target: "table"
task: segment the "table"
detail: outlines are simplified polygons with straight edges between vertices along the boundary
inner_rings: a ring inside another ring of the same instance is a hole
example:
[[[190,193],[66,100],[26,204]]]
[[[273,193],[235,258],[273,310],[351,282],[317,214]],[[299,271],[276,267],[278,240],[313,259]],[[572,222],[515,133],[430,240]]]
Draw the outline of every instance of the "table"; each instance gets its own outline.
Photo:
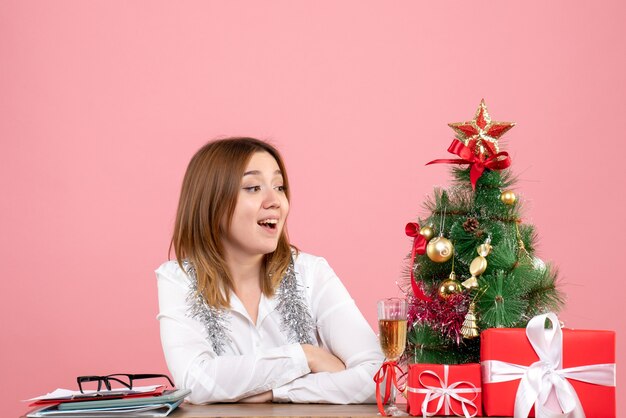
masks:
[[[227,404],[193,405],[184,403],[168,417],[177,418],[263,418],[267,417],[276,418],[380,418],[376,404],[359,405],[301,404],[280,403],[250,404]],[[398,404],[398,409],[406,411],[406,404]],[[414,418],[408,415],[401,418]],[[501,417],[490,417],[494,418],[503,418]]]
[[[316,417],[331,418],[335,417],[348,418],[380,418],[376,404],[359,405],[302,404],[278,403],[250,404],[227,404],[193,405],[185,403],[169,416],[173,418],[205,418],[209,417],[230,418],[259,418],[263,417],[286,418],[303,418]]]
[[[261,418],[265,417],[282,418],[380,418],[376,404],[358,405],[305,404],[277,403],[249,404],[239,403],[200,405],[195,405],[184,403],[167,417],[178,418]],[[404,410],[406,405],[397,405]],[[24,414],[21,418],[26,418]],[[75,417],[80,418],[80,414]]]
[[[378,410],[376,404],[356,405],[305,404],[275,403],[253,404],[233,403],[227,404],[195,405],[184,403],[167,417],[178,418],[263,418],[267,417],[276,418],[381,418],[378,414]],[[406,410],[406,404],[398,404],[399,409]],[[405,418],[413,418],[408,416]]]

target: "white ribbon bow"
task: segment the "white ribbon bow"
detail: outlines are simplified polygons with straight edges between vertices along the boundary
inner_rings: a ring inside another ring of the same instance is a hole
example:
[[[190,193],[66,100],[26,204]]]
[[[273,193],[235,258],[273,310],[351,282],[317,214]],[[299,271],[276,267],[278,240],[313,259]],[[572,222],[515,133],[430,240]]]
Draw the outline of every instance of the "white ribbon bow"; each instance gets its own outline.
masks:
[[[455,399],[461,403],[463,413],[466,418],[474,417],[477,413],[478,409],[473,401],[475,400],[481,390],[470,382],[466,381],[459,381],[448,386],[448,379],[449,365],[444,365],[444,377],[443,381],[435,372],[428,370],[421,372],[418,378],[420,383],[423,388],[418,388],[408,387],[407,390],[414,393],[426,394],[425,398],[421,406],[421,410],[424,418],[435,416],[444,405],[444,414],[449,416],[451,411],[458,416],[462,416],[453,410],[451,399]],[[430,375],[435,377],[440,383],[440,387],[427,385],[422,382],[422,375]],[[438,403],[434,412],[430,413],[427,411],[429,402],[439,399]],[[474,397],[470,400],[457,395],[463,393],[474,393]],[[466,404],[475,409],[470,415]],[[470,388],[456,388],[463,384],[471,386]]]
[[[526,330],[527,337],[540,360],[528,366],[524,366],[495,360],[482,361],[482,374],[484,383],[495,383],[521,379],[516,396],[514,412],[514,418],[528,417],[531,407],[535,405],[535,414],[537,418],[558,418],[562,417],[577,418],[585,418],[584,411],[574,388],[567,379],[573,379],[589,383],[606,386],[615,386],[615,364],[596,364],[562,369],[562,331],[557,316],[553,313],[536,316],[529,321]],[[547,407],[546,403],[550,394],[554,390],[562,412],[556,412]],[[545,322],[547,318],[552,324],[552,329],[545,329]]]

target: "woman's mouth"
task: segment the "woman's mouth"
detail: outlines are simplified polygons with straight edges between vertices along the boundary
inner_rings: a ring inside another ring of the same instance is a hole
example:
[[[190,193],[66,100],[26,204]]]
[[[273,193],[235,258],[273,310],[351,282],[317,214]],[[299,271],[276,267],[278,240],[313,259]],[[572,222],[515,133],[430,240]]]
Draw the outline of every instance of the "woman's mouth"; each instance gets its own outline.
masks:
[[[269,230],[273,230],[277,229],[278,219],[263,219],[265,220],[258,221],[257,224],[262,227]]]

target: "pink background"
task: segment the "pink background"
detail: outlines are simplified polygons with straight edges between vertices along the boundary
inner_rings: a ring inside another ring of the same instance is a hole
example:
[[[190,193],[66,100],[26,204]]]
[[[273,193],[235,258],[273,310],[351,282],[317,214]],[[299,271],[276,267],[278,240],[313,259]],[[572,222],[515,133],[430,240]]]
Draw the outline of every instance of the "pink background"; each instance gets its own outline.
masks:
[[[247,135],[270,139],[284,152],[292,184],[291,238],[302,250],[325,256],[341,277],[369,321],[374,324],[376,298],[399,294],[395,285],[411,243],[404,233],[404,224],[422,213],[421,204],[435,185],[446,185],[449,178],[446,166],[423,166],[429,159],[444,158],[454,132],[445,124],[471,119],[483,96],[494,119],[518,122],[504,138],[520,180],[518,191],[526,203],[526,220],[535,224],[540,235],[540,256],[558,265],[569,304],[560,317],[571,328],[615,329],[618,333],[618,363],[624,364],[623,257],[626,223],[624,213],[624,136],[626,51],[623,1],[592,2],[548,1],[503,2],[329,1],[222,2],[3,1],[0,5],[0,185],[1,322],[0,375],[3,416],[17,416],[28,408],[19,401],[59,387],[73,387],[76,375],[121,372],[166,372],[158,334],[156,285],[153,270],[166,259],[180,184],[189,157],[207,140],[223,135]],[[622,395],[617,409],[625,412],[626,397]],[[618,394],[623,394],[624,379],[618,377]]]

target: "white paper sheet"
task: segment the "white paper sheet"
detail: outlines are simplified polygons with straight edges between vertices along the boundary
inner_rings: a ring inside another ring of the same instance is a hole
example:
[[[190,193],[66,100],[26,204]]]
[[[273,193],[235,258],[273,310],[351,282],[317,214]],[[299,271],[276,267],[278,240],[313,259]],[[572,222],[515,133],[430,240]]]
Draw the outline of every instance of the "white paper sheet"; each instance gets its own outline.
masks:
[[[151,392],[164,385],[155,385],[151,386],[145,386],[135,387],[131,390],[125,389],[117,389],[96,391],[94,390],[85,390],[84,393],[67,389],[58,388],[50,393],[26,400],[22,402],[32,402],[40,400],[65,399],[69,399],[75,396],[90,398],[89,395],[96,396],[103,396],[119,394],[123,394],[142,393]]]

